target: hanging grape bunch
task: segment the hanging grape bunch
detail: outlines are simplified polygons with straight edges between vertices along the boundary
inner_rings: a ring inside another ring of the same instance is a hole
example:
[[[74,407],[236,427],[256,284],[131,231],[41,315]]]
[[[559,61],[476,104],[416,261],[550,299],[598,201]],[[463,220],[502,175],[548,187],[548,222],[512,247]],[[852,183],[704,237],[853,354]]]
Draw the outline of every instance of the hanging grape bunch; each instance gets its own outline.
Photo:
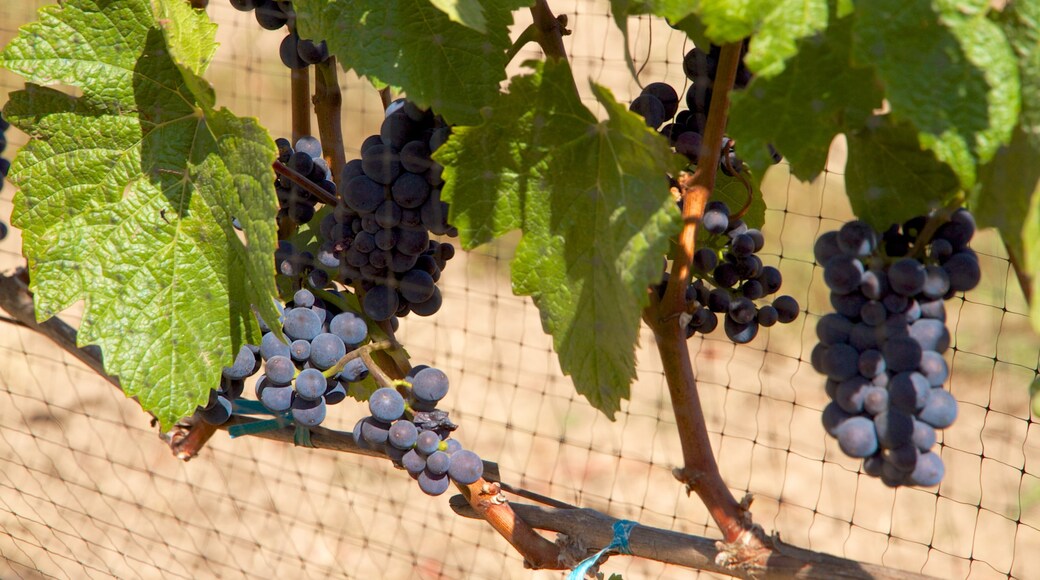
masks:
[[[321,233],[325,241],[316,258],[320,266],[332,272],[341,283],[359,285],[363,291],[362,302],[364,313],[373,320],[381,321],[413,312],[421,316],[431,315],[439,309],[442,298],[436,284],[446,263],[455,253],[453,245],[430,239],[430,234],[456,236],[458,231],[447,224],[448,206],[440,198],[442,166],[431,159],[431,153],[447,140],[450,130],[439,117],[406,101],[397,101],[389,107],[379,135],[371,135],[361,146],[361,159],[350,160],[343,169],[339,183],[340,200],[331,219],[322,222]]]
[[[686,291],[687,309],[686,326],[688,338],[699,332],[707,335],[718,327],[718,314],[723,316],[725,333],[729,339],[738,344],[747,343],[756,337],[760,326],[770,327],[777,323],[790,323],[798,317],[799,305],[793,297],[786,295],[777,297],[768,304],[758,305],[760,301],[777,293],[782,285],[782,275],[775,267],[763,265],[762,260],[756,254],[764,247],[764,238],[760,230],[748,228],[742,219],[730,216],[729,208],[721,201],[711,201],[706,206],[701,226],[709,235],[694,254],[693,267],[694,280]]]
[[[811,354],[813,368],[827,376],[826,391],[832,401],[823,412],[824,429],[837,439],[844,454],[864,460],[864,471],[891,486],[908,485],[937,486],[945,472],[941,458],[931,450],[936,441],[935,430],[949,427],[957,416],[957,401],[943,387],[949,372],[942,354],[950,347],[950,335],[945,323],[944,301],[977,285],[981,276],[978,257],[967,245],[975,232],[975,220],[967,210],[958,209],[929,236],[929,217],[919,216],[879,234],[864,222],[854,221],[819,237],[814,250],[816,261],[824,266],[824,277],[835,312],[823,316],[817,324],[818,343]]]
[[[355,442],[363,448],[380,450],[387,454],[397,466],[403,468],[415,479],[423,492],[432,496],[440,495],[446,491],[451,481],[466,485],[476,482],[483,474],[483,464],[478,455],[461,447],[457,440],[449,438],[449,434],[457,427],[447,419],[447,413],[436,409],[436,405],[447,393],[449,386],[448,376],[438,369],[421,365],[412,369],[400,389],[407,393],[407,400],[398,389],[386,387],[377,389],[368,400],[371,415],[358,421],[353,431]]]
[[[678,111],[679,103],[678,94],[672,86],[663,82],[655,82],[646,86],[630,106],[630,110],[642,116],[648,125],[667,137],[677,153],[685,156],[693,164],[697,163],[703,139],[703,135],[721,51],[720,46],[712,45],[708,53],[698,48],[691,49],[684,57],[683,69],[691,83],[685,96],[686,110]],[[742,171],[743,163],[736,153],[734,141],[725,137],[721,147],[720,170],[727,175],[733,176]],[[734,83],[734,89],[744,89],[752,79],[752,75],[745,65],[743,58],[748,48],[745,41]],[[780,162],[781,156],[769,146],[774,162]],[[671,118],[673,122],[665,124]]]
[[[325,40],[317,41],[306,39],[301,39],[296,29],[296,16],[291,2],[282,0],[231,0],[231,5],[239,11],[248,12],[253,11],[258,24],[263,28],[272,31],[281,29],[284,25],[290,31],[279,46],[279,55],[284,65],[291,69],[297,70],[326,61],[330,57]]]

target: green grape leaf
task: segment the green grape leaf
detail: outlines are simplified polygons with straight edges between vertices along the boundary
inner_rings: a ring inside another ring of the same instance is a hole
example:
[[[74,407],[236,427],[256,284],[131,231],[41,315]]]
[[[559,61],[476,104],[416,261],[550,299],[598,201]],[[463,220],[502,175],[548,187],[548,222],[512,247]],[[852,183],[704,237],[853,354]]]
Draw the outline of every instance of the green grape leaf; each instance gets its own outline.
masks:
[[[296,0],[293,4],[297,14],[299,30],[304,37],[326,39],[331,53],[337,56],[343,66],[365,76],[403,89],[411,100],[424,107],[431,107],[452,124],[472,124],[479,121],[479,109],[498,93],[500,83],[506,79],[507,51],[511,45],[508,27],[512,24],[512,10],[532,4],[530,0],[482,0],[483,15],[486,21],[486,34],[457,22],[427,0],[404,0],[393,2],[381,0]]]
[[[969,202],[980,227],[994,227],[999,230],[1019,275],[1032,281],[1032,296],[1027,296],[1031,305],[1031,318],[1034,328],[1040,333],[1040,287],[1035,283],[1040,272],[1040,162],[1040,145],[1026,133],[1022,127],[1017,127],[1010,145],[1001,148],[990,162],[980,169],[979,187],[974,190]]]
[[[624,17],[637,14],[654,14],[665,18],[677,28],[684,31],[699,45],[706,46],[709,41],[716,44],[736,42],[750,36],[752,40],[744,62],[752,71],[763,76],[774,76],[784,69],[784,61],[796,53],[798,40],[822,30],[827,26],[829,11],[827,0],[611,0],[612,13],[619,28],[627,34]]]
[[[1040,147],[1040,2],[1015,2],[1009,4],[1000,15],[999,22],[1008,37],[1017,58],[1021,87],[1021,113],[1020,122],[1029,137],[1033,140],[1036,147]]]
[[[848,134],[848,159],[845,171],[846,190],[855,215],[883,232],[890,224],[902,222],[916,215],[923,215],[936,208],[945,205],[959,190],[958,181],[949,166],[937,160],[934,152],[922,149],[917,137],[918,133],[912,124],[894,121],[890,115],[869,118],[863,129]]]
[[[467,26],[480,33],[486,33],[486,26],[487,22],[484,13],[483,8],[478,0],[430,0],[431,4],[446,14],[453,21]]]
[[[799,41],[799,53],[789,61],[783,73],[773,78],[755,78],[747,89],[734,93],[728,131],[739,144],[740,153],[752,167],[762,170],[772,162],[768,148],[770,142],[783,154],[795,176],[806,181],[815,178],[824,168],[831,143],[837,134],[861,126],[882,103],[882,95],[871,68],[854,67],[851,62],[851,19],[842,19],[831,24],[825,33]]]
[[[32,84],[12,94],[4,116],[32,138],[13,163],[10,178],[19,188],[11,221],[21,228],[38,316],[45,320],[81,300],[86,304],[78,342],[102,347],[107,372],[120,378],[123,389],[157,417],[164,429],[206,402],[209,390],[218,385],[222,367],[231,363],[240,345],[260,336],[250,304],[267,320],[278,319],[272,255],[276,242],[274,217],[277,208],[271,166],[277,152],[268,134],[256,122],[213,107],[213,92],[201,76],[213,53],[215,30],[202,11],[193,11],[181,0],[69,0],[62,5],[42,8],[38,21],[25,26],[0,55],[0,65],[26,78]],[[59,82],[79,89],[83,96],[74,97],[42,85]],[[243,242],[232,225],[233,216],[243,225]]]
[[[778,2],[763,1],[760,6],[751,8],[756,11],[760,8],[767,13],[758,20],[745,60],[747,67],[762,78],[772,77],[782,72],[785,68],[785,61],[795,55],[800,53],[799,40],[820,32],[827,28],[829,11],[827,0],[785,0]]]
[[[534,74],[512,78],[509,91],[485,109],[482,124],[458,131],[435,156],[446,168],[444,199],[450,203],[451,221],[459,230],[464,247],[472,247],[518,227],[524,232],[511,269],[515,293],[532,296],[542,315],[543,328],[551,334],[563,371],[573,377],[577,391],[612,419],[635,376],[634,350],[648,285],[659,280],[669,238],[680,229],[680,217],[668,190],[667,173],[675,173],[681,166],[665,140],[617,102],[606,89],[593,84],[592,91],[609,118],[601,122],[579,101],[569,67],[565,62],[532,63]]]
[[[858,61],[873,64],[886,88],[886,97],[894,114],[913,123],[918,129],[921,144],[935,152],[938,159],[950,165],[966,190],[974,185],[978,166],[989,160],[1001,145],[1009,141],[1020,108],[1020,89],[1014,54],[1006,36],[998,24],[988,19],[984,11],[967,9],[959,3],[894,0],[856,1],[853,54]]]

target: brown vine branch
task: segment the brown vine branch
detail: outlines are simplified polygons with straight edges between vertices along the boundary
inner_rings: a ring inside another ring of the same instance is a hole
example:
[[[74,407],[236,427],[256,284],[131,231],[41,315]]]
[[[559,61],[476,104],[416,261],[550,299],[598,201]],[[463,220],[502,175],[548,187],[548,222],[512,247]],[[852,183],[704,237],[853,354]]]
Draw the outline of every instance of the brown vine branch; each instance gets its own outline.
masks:
[[[291,93],[290,97],[291,109],[292,140],[294,144],[303,136],[311,134],[310,86],[309,67],[301,69],[291,69]]]
[[[533,34],[534,39],[541,47],[546,56],[563,60],[567,58],[566,51],[563,44],[562,37],[571,33],[566,28],[567,20],[565,14],[557,17],[551,11],[546,0],[537,0],[530,9],[533,19],[532,27],[536,30]]]
[[[391,103],[393,99],[391,90],[389,86],[387,86],[379,90],[380,97],[382,106],[384,111],[388,108]]]
[[[329,57],[326,61],[315,65],[315,91],[313,101],[323,153],[335,179],[339,179],[343,167],[346,163],[345,147],[343,138],[341,109],[342,105],[342,97],[337,70],[337,65],[335,57]]]
[[[777,538],[767,539],[768,548],[737,550],[730,544],[696,536],[638,525],[631,533],[630,544],[634,556],[741,577],[845,579],[868,578],[883,580],[925,580],[927,576],[843,559],[782,544]],[[484,517],[522,554],[529,565],[536,568],[563,569],[575,563],[564,561],[560,549],[535,532],[534,528],[552,531],[583,539],[588,546],[604,546],[611,541],[614,518],[591,509],[575,507],[560,501],[502,483],[499,465],[484,460],[484,479],[462,489],[467,507],[461,508],[458,500],[452,499],[452,508],[464,517]],[[11,275],[0,275],[0,308],[8,312],[16,322],[47,336],[118,388],[119,381],[105,373],[96,349],[76,347],[76,329],[56,318],[40,323],[35,322],[34,308],[23,270]],[[227,423],[216,428],[192,417],[180,423],[169,443],[180,459],[191,459],[216,430],[226,430],[235,425],[245,425],[264,420],[234,414]],[[382,452],[357,446],[350,433],[320,427],[310,428],[310,443],[315,448],[387,459]],[[248,435],[268,440],[295,444],[294,427],[289,426]],[[506,502],[500,490],[551,506],[544,507]]]
[[[475,483],[468,485],[456,484],[476,514],[486,521],[516,549],[524,558],[525,566],[536,569],[568,569],[568,565],[562,561],[560,548],[540,535],[524,520],[517,516],[511,505],[501,492],[501,486],[497,483],[487,481],[482,478]]]
[[[304,189],[315,197],[322,203],[329,205],[335,206],[338,202],[337,198],[285,164],[277,160],[272,164],[275,172],[286,177],[295,184]]]
[[[742,578],[818,578],[835,579],[858,578],[920,580],[932,578],[922,574],[897,570],[807,551],[783,544],[777,539],[772,540],[781,556],[772,556],[756,565],[754,570],[735,569],[722,563],[728,555],[717,540],[653,527],[638,525],[632,529],[629,540],[632,555],[660,562]],[[513,502],[513,511],[534,528],[560,533],[582,540],[585,545],[598,547],[608,545],[613,537],[612,526],[616,519],[595,510],[585,508],[559,509]],[[457,514],[464,517],[477,517],[463,498],[456,496],[449,503]]]
[[[663,301],[670,314],[683,313],[686,288],[690,282],[692,258],[695,248],[696,230],[708,199],[714,189],[728,113],[729,97],[739,63],[741,43],[733,43],[723,46],[713,87],[713,93],[696,170],[691,177],[684,175],[680,177],[680,188],[683,198],[683,214],[684,222],[674,259],[670,278]]]
[[[710,443],[684,332],[679,316],[685,311],[685,292],[689,283],[697,230],[705,205],[714,189],[727,113],[729,97],[739,63],[740,42],[723,46],[717,71],[712,99],[697,168],[693,175],[682,174],[678,180],[683,198],[683,230],[673,249],[673,268],[662,299],[658,300],[656,292],[651,291],[651,303],[643,317],[653,330],[666,377],[681,443],[684,465],[674,471],[677,479],[686,485],[687,493],[696,492],[721,530],[725,539],[736,552],[734,559],[741,561],[755,559],[766,543],[763,532],[752,523],[746,507],[737,502],[721,477]]]

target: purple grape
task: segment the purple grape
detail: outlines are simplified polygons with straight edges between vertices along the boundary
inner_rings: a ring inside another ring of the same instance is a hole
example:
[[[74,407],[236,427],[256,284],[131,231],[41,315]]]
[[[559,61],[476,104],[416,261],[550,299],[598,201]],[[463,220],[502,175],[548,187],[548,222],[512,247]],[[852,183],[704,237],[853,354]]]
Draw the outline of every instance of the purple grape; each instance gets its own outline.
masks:
[[[878,450],[878,440],[873,421],[864,417],[853,417],[843,422],[836,430],[836,436],[842,451],[851,457],[864,458],[872,455]]]
[[[384,387],[376,390],[369,398],[368,403],[370,412],[374,418],[385,423],[390,423],[397,420],[403,415],[405,408],[405,402],[402,396],[394,388]]]
[[[477,454],[468,450],[460,450],[450,455],[450,465],[448,471],[450,478],[460,484],[467,485],[474,483],[482,477],[483,473],[483,463]]]

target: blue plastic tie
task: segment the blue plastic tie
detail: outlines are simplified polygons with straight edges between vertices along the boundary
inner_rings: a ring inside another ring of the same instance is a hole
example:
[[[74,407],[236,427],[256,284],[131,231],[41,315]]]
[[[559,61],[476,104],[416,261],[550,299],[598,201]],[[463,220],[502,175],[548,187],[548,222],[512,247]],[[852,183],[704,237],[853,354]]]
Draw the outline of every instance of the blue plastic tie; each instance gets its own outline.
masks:
[[[237,414],[258,414],[275,415],[265,407],[261,402],[248,399],[237,399],[232,402],[233,412]]]
[[[623,554],[630,554],[629,537],[632,528],[638,525],[637,522],[626,520],[616,520],[613,525],[613,537],[609,545],[605,547],[595,554],[585,559],[575,568],[571,572],[568,576],[567,580],[583,580],[586,574],[605,553],[613,551]]]
[[[256,434],[279,429],[292,424],[291,418],[283,417],[275,417],[277,418],[266,420],[253,422],[246,424],[234,425],[228,428],[228,433],[231,438],[235,438],[240,436]]]
[[[232,402],[233,413],[248,415],[274,415],[273,419],[232,426],[228,428],[229,437],[234,438],[241,436],[256,434],[279,429],[292,424],[291,413],[275,413],[270,411],[259,402],[246,399],[239,399]]]

